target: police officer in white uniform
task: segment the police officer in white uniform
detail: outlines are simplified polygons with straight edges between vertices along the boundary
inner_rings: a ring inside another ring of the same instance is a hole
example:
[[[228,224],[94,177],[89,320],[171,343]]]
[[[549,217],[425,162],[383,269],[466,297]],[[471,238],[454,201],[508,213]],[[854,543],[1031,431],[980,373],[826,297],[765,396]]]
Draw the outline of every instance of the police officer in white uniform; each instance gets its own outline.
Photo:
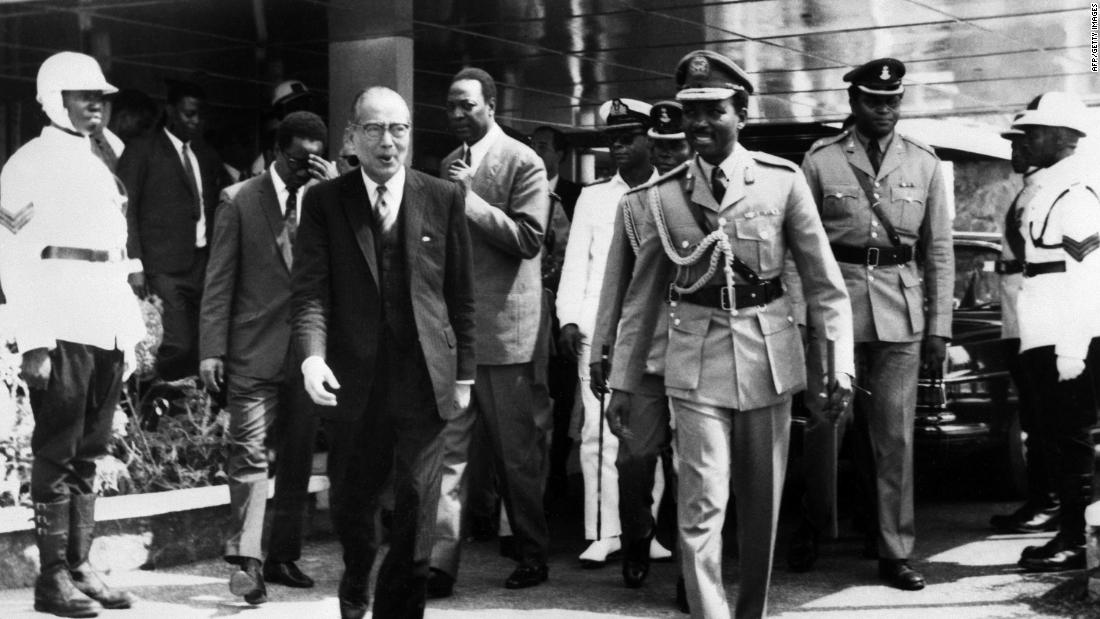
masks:
[[[1042,423],[1050,438],[1044,443],[1061,503],[1062,514],[1058,534],[1045,545],[1026,547],[1018,564],[1031,573],[1085,568],[1085,534],[1084,509],[1092,500],[1094,446],[1089,431],[1096,421],[1096,381],[1100,351],[1097,322],[1100,312],[1100,230],[1100,190],[1088,182],[1096,163],[1074,153],[1079,138],[1086,135],[1087,110],[1078,98],[1062,92],[1050,92],[1035,98],[1015,125],[1024,130],[1023,149],[1028,164],[1039,169],[1031,175],[1033,195],[1019,224],[1024,241],[1024,279],[1017,303],[1023,371],[1029,387],[1044,408]]]
[[[583,567],[602,567],[609,554],[620,551],[619,489],[616,462],[618,442],[602,418],[600,402],[589,387],[589,361],[599,359],[600,351],[593,352],[590,348],[619,199],[631,188],[652,180],[658,176],[650,161],[649,140],[646,133],[649,123],[650,105],[640,101],[620,98],[604,102],[599,111],[605,123],[604,137],[617,168],[613,176],[599,180],[583,188],[576,204],[557,295],[556,308],[561,327],[561,351],[577,357],[584,415],[579,452],[585,492],[585,537],[592,542],[579,558]]]
[[[108,588],[87,562],[95,523],[95,458],[105,454],[121,386],[144,328],[138,304],[126,281],[131,265],[126,258],[125,196],[107,165],[94,153],[90,137],[103,122],[104,95],[118,91],[108,83],[94,58],[63,51],[45,60],[37,76],[37,97],[50,121],[39,136],[18,150],[0,172],[0,273],[4,282],[22,360],[21,375],[28,384],[35,423],[32,439],[31,497],[34,503],[36,539],[40,557],[40,574],[35,583],[35,609],[61,616],[93,617],[100,608],[129,608],[135,599],[129,593]]]

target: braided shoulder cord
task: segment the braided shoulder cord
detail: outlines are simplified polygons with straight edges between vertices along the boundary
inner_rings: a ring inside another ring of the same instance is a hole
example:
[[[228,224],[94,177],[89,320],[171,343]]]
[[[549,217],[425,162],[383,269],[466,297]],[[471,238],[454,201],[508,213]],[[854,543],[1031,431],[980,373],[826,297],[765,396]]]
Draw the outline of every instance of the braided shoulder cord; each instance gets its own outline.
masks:
[[[693,266],[701,262],[704,255],[710,250],[710,258],[707,271],[693,283],[687,286],[682,286],[677,283],[679,276],[672,284],[672,290],[680,294],[689,294],[698,291],[709,282],[717,271],[720,254],[725,258],[724,272],[730,300],[734,298],[734,272],[732,267],[734,256],[729,237],[722,228],[718,228],[707,235],[689,256],[680,256],[672,243],[665,219],[657,185],[649,189],[649,204],[663,248],[667,256],[678,268],[678,272],[683,272],[685,267]],[[731,303],[730,313],[736,315],[736,310]]]
[[[623,210],[624,229],[634,254],[637,255],[640,247],[636,225],[632,212],[627,201],[624,200],[621,205]]]

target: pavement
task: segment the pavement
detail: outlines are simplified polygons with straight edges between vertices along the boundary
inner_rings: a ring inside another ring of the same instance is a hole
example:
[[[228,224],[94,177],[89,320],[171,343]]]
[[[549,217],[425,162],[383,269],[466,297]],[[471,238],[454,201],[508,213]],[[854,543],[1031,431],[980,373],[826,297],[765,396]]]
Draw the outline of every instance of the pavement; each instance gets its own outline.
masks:
[[[918,542],[913,564],[925,574],[929,585],[919,592],[903,592],[880,584],[875,578],[875,562],[860,558],[860,537],[851,535],[824,545],[817,567],[809,573],[793,574],[785,568],[786,539],[796,524],[793,515],[785,514],[777,547],[769,607],[771,616],[804,619],[831,618],[924,618],[936,616],[952,619],[1000,617],[1100,617],[1100,609],[1076,598],[1083,590],[1083,577],[1078,573],[1035,575],[1021,573],[1014,565],[1024,545],[1041,543],[1051,535],[993,535],[987,528],[989,514],[1009,511],[1015,504],[972,496],[966,490],[917,497]],[[475,542],[465,545],[461,573],[452,598],[428,601],[428,619],[504,619],[685,617],[673,607],[675,571],[671,563],[655,564],[645,587],[631,591],[622,585],[617,561],[595,570],[580,569],[576,556],[584,549],[579,515],[571,509],[571,515],[552,518],[552,540],[549,582],[537,587],[518,591],[505,590],[501,584],[514,566],[498,555],[496,541]],[[218,559],[154,571],[135,571],[107,575],[111,585],[133,589],[141,602],[131,610],[101,612],[100,617],[117,619],[241,617],[247,619],[311,619],[315,617],[338,617],[336,589],[340,573],[340,548],[330,536],[309,540],[299,566],[318,581],[314,589],[296,590],[270,584],[268,588],[269,602],[254,608],[228,593],[229,567]],[[48,616],[34,612],[32,589],[0,591],[0,617],[18,619]],[[737,594],[736,550],[727,549],[725,580],[731,601]]]

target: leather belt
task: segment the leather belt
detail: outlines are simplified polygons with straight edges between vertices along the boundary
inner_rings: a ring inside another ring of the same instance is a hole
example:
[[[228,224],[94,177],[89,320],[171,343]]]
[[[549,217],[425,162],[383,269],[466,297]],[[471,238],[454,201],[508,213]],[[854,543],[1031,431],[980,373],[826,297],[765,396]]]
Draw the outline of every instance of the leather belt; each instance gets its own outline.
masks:
[[[1009,275],[1023,273],[1024,269],[1024,264],[1022,261],[1014,259],[1000,259],[995,262],[995,267],[994,269],[997,274]]]
[[[61,246],[46,246],[41,253],[41,259],[46,260],[52,259],[85,261],[90,262],[120,262],[126,259],[125,249],[102,250]]]
[[[736,309],[765,305],[783,296],[783,288],[779,277],[763,280],[758,284],[738,284],[734,286],[735,304]],[[702,306],[730,310],[729,289],[725,286],[707,286],[693,293],[682,294],[675,292],[670,284],[668,295],[669,302],[684,302]]]
[[[1024,263],[1023,268],[1024,277],[1032,277],[1040,275],[1055,273],[1061,273],[1066,271],[1066,263],[1063,261],[1051,261],[1053,262],[1031,263]]]
[[[836,260],[841,262],[871,266],[884,266],[899,265],[907,263],[913,259],[913,247],[906,245],[895,247],[860,247],[838,244],[831,244],[831,248]]]

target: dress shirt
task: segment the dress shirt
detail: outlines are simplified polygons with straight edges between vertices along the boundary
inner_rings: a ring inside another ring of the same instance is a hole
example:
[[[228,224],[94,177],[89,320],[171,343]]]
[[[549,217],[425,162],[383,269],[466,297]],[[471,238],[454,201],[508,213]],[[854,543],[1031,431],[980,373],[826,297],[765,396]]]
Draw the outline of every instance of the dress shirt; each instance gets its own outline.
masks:
[[[881,161],[884,161],[895,134],[892,130],[888,135],[878,139],[878,143],[881,155]],[[865,153],[872,138],[864,135],[857,129],[853,129],[852,133],[859,143]]]
[[[197,198],[199,202],[199,218],[196,224],[196,240],[195,247],[202,248],[207,245],[206,233],[205,210],[202,197],[203,185],[199,163],[194,153],[193,146],[193,141],[188,143],[188,153],[194,173],[194,177],[195,186],[199,194]],[[168,137],[180,159],[181,165],[185,165],[183,161],[183,147],[184,143],[165,127],[164,132]]]
[[[274,186],[281,214],[285,217],[286,213],[286,205],[287,199],[290,193],[285,183],[276,171],[274,162],[268,169]],[[298,206],[296,210],[296,221],[300,223],[303,200],[303,196],[305,192],[305,187],[303,186],[298,188],[297,192]]]
[[[555,175],[548,180],[548,184],[550,192],[555,192],[560,176],[561,175]]]
[[[727,191],[719,205],[720,211],[731,205],[737,194],[727,190],[734,178],[742,178],[745,174],[735,175],[735,171],[739,169],[743,170],[756,164],[749,153],[740,143],[736,143],[733,151],[718,166],[725,175]],[[714,166],[704,160],[700,157],[696,157],[699,166],[706,176],[702,181],[709,187],[713,176]]]
[[[470,167],[471,173],[475,173],[489,150],[500,137],[504,135],[503,131],[494,121],[486,134],[479,140],[471,145],[468,144],[464,146],[470,151]]]
[[[402,165],[391,178],[384,183],[385,187],[384,199],[388,209],[385,222],[385,226],[388,230],[396,221],[403,195],[406,173],[405,169]],[[366,186],[371,208],[378,201],[378,189],[380,184],[372,180],[361,167],[361,172]]]

